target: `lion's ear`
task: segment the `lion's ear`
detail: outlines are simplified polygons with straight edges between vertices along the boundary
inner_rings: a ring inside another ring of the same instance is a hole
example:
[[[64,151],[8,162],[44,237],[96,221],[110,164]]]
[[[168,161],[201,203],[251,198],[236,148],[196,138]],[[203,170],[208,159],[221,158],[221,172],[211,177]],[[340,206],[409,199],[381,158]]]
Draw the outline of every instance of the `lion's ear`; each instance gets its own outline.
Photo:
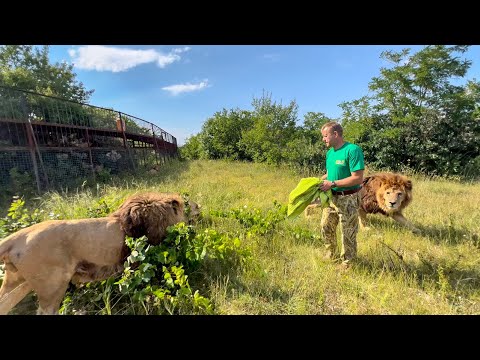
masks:
[[[175,215],[179,215],[178,214],[181,210],[181,206],[179,202],[180,201],[174,200],[172,200],[171,203],[173,210],[175,214]]]
[[[146,231],[145,227],[143,223],[142,213],[142,209],[137,206],[132,206],[125,209],[123,216],[123,223],[122,223],[125,233],[129,236],[136,238],[146,235]]]
[[[405,188],[410,191],[412,190],[413,186],[413,185],[411,180],[407,180],[405,183]]]
[[[141,206],[139,206],[138,202],[132,199],[126,201],[120,206],[121,207],[110,216],[112,216],[117,218],[122,228],[126,235],[130,236],[135,238],[140,237],[146,234],[146,230],[143,223],[142,210]]]

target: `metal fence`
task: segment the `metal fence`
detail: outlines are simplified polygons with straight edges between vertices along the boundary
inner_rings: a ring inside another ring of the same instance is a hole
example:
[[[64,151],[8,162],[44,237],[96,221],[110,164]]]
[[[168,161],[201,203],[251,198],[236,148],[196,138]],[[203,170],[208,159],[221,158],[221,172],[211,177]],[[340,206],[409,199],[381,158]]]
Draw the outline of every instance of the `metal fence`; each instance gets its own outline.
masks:
[[[108,181],[111,175],[142,170],[156,170],[167,161],[178,156],[178,150],[176,138],[159,127],[140,118],[111,109],[94,106],[14,88],[0,86],[0,187],[2,194],[35,193],[40,193],[46,190],[78,186],[87,181],[95,183]]]

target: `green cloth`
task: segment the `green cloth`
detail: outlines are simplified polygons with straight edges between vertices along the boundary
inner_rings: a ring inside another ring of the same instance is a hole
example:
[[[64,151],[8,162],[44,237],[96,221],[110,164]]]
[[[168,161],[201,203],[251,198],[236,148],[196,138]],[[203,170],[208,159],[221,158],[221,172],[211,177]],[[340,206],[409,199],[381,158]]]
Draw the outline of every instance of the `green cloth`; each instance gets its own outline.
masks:
[[[351,176],[351,173],[360,170],[364,170],[364,157],[362,149],[357,145],[347,142],[345,142],[342,147],[336,150],[333,147],[329,149],[326,155],[326,160],[327,180],[331,181],[340,180]],[[360,184],[355,186],[345,187],[335,187],[331,190],[342,191],[360,188]]]
[[[322,207],[327,207],[332,197],[331,189],[326,192],[319,190],[319,185],[324,181],[317,177],[310,177],[308,178],[302,178],[295,188],[293,189],[289,195],[289,201],[288,205],[287,218],[292,218],[300,215],[311,202],[320,197]]]

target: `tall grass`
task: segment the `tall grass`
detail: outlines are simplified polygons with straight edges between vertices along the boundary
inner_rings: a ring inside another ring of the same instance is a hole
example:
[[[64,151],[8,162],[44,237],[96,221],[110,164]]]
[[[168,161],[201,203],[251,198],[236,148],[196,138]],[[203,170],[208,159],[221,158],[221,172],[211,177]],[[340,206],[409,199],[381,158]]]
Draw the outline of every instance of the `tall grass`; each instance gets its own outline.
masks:
[[[290,169],[259,164],[221,161],[173,162],[161,169],[159,173],[115,181],[109,185],[102,185],[94,189],[43,195],[38,204],[46,213],[53,212],[64,218],[79,218],[88,216],[88,211],[103,199],[113,206],[118,205],[128,194],[146,190],[189,193],[191,199],[201,204],[205,216],[197,226],[197,231],[208,228],[237,237],[252,249],[255,264],[242,272],[234,272],[227,268],[206,266],[190,280],[192,285],[202,289],[204,295],[210,298],[218,314],[480,314],[480,184],[428,177],[418,174],[410,174],[414,185],[414,200],[403,214],[422,230],[422,235],[415,235],[388,218],[377,215],[368,216],[374,229],[358,233],[358,260],[349,271],[342,272],[332,263],[324,259],[324,248],[320,233],[320,214],[315,214],[310,220],[302,216],[295,219],[282,221],[275,225],[273,231],[257,232],[243,225],[236,218],[214,216],[214,212],[241,209],[246,212],[257,210],[264,215],[274,208],[274,200],[286,205],[289,194],[303,175]]]

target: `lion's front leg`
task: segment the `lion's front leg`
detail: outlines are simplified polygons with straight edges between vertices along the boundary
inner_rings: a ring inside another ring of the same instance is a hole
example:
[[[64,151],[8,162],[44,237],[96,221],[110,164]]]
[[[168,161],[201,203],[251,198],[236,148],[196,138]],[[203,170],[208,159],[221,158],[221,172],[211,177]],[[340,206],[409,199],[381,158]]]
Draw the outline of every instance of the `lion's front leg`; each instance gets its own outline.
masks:
[[[38,276],[30,280],[30,282],[37,296],[39,304],[37,315],[58,314],[62,302],[65,296],[66,291],[74,273],[74,269],[69,269],[62,266],[55,267],[57,268],[49,267],[48,275],[42,274],[44,276]]]
[[[358,209],[359,220],[359,224],[361,229],[367,231],[371,229],[368,225],[367,227],[367,219],[366,217],[367,213],[361,208]]]
[[[422,232],[417,228],[409,221],[404,217],[402,213],[394,213],[392,216],[393,219],[411,230],[412,232],[418,234]]]
[[[66,291],[68,287],[68,283],[64,283],[59,285],[52,291],[49,290],[45,291],[36,291],[38,294],[39,306],[37,310],[37,315],[58,315],[61,304],[65,296]]]

